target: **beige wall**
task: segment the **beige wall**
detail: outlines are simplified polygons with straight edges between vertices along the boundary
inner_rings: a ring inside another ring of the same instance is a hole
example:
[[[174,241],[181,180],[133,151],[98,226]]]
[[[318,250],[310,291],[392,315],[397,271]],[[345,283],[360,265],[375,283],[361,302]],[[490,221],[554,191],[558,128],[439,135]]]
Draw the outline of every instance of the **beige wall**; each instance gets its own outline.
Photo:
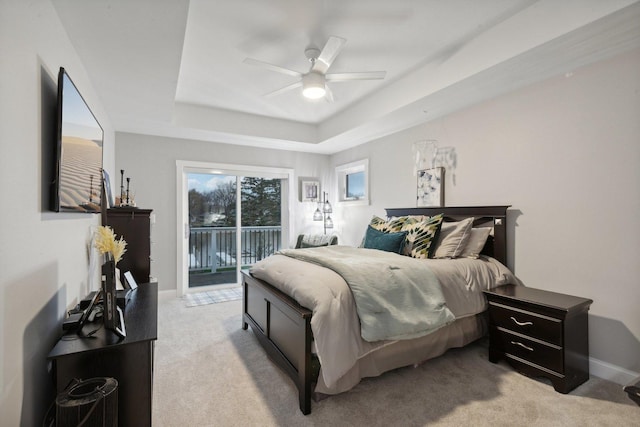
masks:
[[[48,182],[42,171],[51,164],[45,148],[54,141],[56,105],[57,75],[60,65],[66,68],[105,131],[104,165],[112,169],[114,162],[114,131],[72,46],[49,0],[3,0],[0,7],[0,174],[0,425],[41,425],[43,415],[55,396],[46,358],[62,331],[61,321],[67,309],[89,292],[88,243],[92,230],[100,221],[99,215],[81,214],[64,214],[47,212]]]
[[[384,215],[384,207],[415,206],[415,185],[411,150],[412,142],[423,139],[436,139],[441,147],[454,146],[458,157],[455,186],[450,169],[446,174],[446,205],[512,204],[509,263],[526,285],[594,299],[590,312],[590,345],[592,373],[625,382],[640,371],[640,288],[638,280],[640,276],[640,158],[640,50],[616,58],[573,71],[573,75],[554,78],[408,130],[335,155],[330,159],[333,166],[364,158],[370,158],[371,205],[366,207],[337,207],[335,221],[347,243],[358,244],[371,214]]]
[[[456,147],[458,162],[456,170],[447,172],[446,205],[511,204],[509,242],[509,265],[527,285],[587,297],[594,300],[590,313],[590,341],[592,373],[624,383],[640,370],[640,315],[634,304],[640,297],[637,281],[640,269],[633,259],[640,253],[638,240],[626,237],[640,235],[638,222],[640,170],[637,166],[640,155],[639,100],[640,52],[635,52],[574,71],[569,77],[557,77],[416,127],[331,156],[324,156],[130,134],[117,134],[117,169],[125,168],[136,183],[139,205],[152,208],[158,213],[154,233],[154,259],[175,261],[175,163],[176,159],[294,168],[297,176],[319,176],[329,191],[335,207],[334,222],[342,243],[358,245],[371,214],[384,215],[384,207],[415,206],[415,182],[411,144],[420,139],[437,139],[440,146]],[[336,203],[334,166],[369,157],[371,206],[342,206]],[[154,263],[153,274],[160,279],[162,289],[175,289],[175,262]],[[297,203],[293,210],[295,225],[294,235],[315,225],[308,219],[312,207]]]
[[[307,232],[322,232],[321,227],[312,221],[314,205],[308,202],[302,203],[297,201],[298,181],[299,177],[314,177],[324,181],[324,175],[328,169],[329,156],[323,155],[292,152],[199,141],[178,139],[126,133],[116,133],[116,164],[118,173],[117,184],[119,189],[119,169],[125,169],[125,176],[131,177],[131,185],[135,192],[137,206],[155,210],[155,222],[152,228],[152,276],[158,278],[160,290],[174,290],[177,286],[177,264],[176,160],[280,168],[290,168],[295,171],[294,186],[296,194],[294,203],[290,210],[294,223],[290,235],[293,240],[298,233]]]
[[[139,205],[156,210],[153,274],[159,278],[162,289],[175,289],[175,159],[292,168],[298,176],[320,177],[324,185],[333,181],[333,166],[364,158],[370,158],[371,206],[346,208],[336,205],[335,222],[343,243],[358,244],[371,214],[383,214],[385,207],[412,206],[415,202],[415,178],[412,174],[411,143],[431,137],[457,150],[456,186],[447,173],[447,205],[508,203],[513,205],[510,264],[526,285],[584,296],[595,300],[590,313],[592,373],[622,381],[640,371],[639,251],[640,218],[640,51],[577,70],[568,79],[561,76],[333,156],[316,155],[129,134],[116,135],[49,0],[4,0],[0,5],[0,247],[0,412],[3,425],[38,425],[54,394],[45,358],[60,333],[63,313],[89,291],[88,238],[100,219],[95,215],[52,214],[43,207],[47,184],[43,178],[43,147],[50,142],[57,69],[65,66],[105,130],[105,166],[114,179],[122,167],[132,179]],[[295,220],[293,233],[316,230],[317,225],[308,219],[314,207],[298,203],[292,209]],[[117,160],[113,149],[117,138]]]

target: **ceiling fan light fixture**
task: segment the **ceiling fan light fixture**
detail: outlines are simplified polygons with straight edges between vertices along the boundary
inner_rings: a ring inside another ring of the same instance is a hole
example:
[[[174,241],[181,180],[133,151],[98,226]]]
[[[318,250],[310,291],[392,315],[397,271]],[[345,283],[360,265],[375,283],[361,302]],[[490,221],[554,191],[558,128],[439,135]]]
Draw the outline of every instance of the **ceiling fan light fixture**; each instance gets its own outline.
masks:
[[[321,73],[311,72],[303,76],[302,81],[302,85],[303,89],[302,92],[304,97],[310,99],[319,99],[324,97],[326,93],[325,78]]]
[[[313,100],[325,99],[329,102],[334,102],[334,98],[331,90],[326,81],[341,82],[357,80],[380,80],[385,78],[386,72],[378,71],[327,73],[347,40],[336,36],[330,36],[321,51],[316,46],[309,46],[305,51],[305,55],[311,64],[309,71],[305,74],[300,72],[251,58],[245,58],[244,63],[255,65],[290,76],[296,77],[297,81],[279,89],[265,94],[268,98],[295,89],[302,88],[302,94],[306,99]]]

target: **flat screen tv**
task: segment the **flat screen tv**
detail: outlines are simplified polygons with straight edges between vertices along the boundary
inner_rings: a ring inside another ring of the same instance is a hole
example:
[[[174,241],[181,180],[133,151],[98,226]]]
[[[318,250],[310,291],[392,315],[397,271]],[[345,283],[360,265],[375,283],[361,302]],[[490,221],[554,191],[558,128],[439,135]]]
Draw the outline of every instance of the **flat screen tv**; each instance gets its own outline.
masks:
[[[101,212],[103,143],[104,133],[102,128],[66,71],[61,66],[58,77],[57,112],[57,130],[56,165],[52,191],[51,210],[58,212],[72,212],[95,213]]]

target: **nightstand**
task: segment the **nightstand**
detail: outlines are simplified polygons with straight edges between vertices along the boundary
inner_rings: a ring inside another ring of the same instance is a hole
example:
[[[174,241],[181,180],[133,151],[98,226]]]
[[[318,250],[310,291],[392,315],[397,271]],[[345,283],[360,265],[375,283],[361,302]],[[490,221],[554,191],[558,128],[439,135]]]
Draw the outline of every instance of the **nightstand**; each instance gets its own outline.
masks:
[[[518,371],[529,376],[542,376],[551,380],[555,390],[566,394],[589,379],[588,312],[592,300],[584,298],[516,285],[506,285],[485,292],[489,305],[489,360],[494,363],[504,358]]]

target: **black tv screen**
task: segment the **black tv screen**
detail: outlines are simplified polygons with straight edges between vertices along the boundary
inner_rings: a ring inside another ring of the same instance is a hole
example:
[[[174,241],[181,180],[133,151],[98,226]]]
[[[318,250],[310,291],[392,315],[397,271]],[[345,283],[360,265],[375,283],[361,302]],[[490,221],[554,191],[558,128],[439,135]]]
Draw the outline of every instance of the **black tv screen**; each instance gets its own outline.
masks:
[[[58,78],[57,145],[56,168],[52,196],[52,210],[59,212],[74,212],[99,213],[101,209],[103,142],[104,133],[102,128],[66,71],[61,66]]]

